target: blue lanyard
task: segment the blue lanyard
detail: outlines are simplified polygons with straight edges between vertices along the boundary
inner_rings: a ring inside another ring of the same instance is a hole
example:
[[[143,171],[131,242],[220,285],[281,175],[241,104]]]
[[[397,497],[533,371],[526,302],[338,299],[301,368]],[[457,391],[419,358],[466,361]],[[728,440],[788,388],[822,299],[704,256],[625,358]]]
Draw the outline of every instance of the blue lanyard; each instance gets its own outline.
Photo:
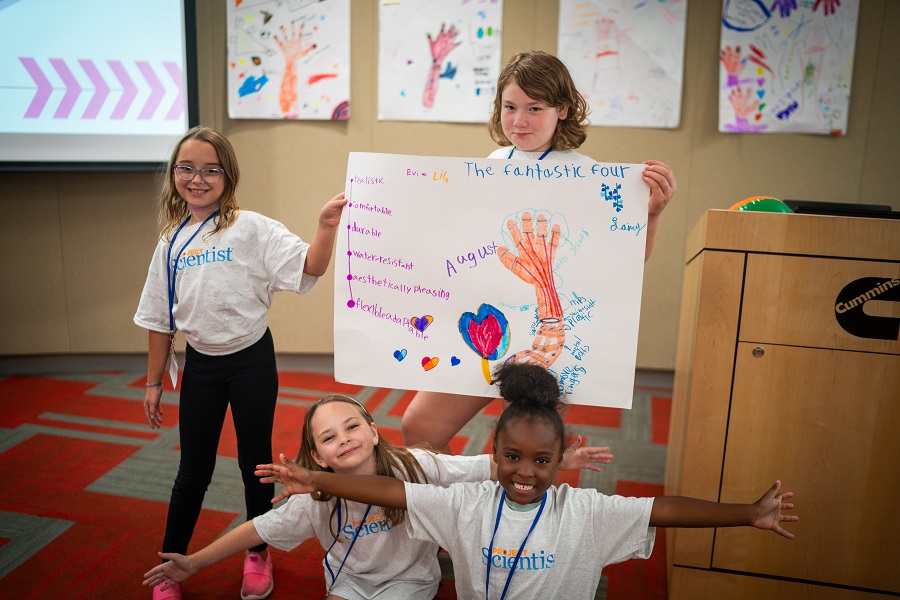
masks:
[[[553,146],[551,146],[536,160],[543,160],[549,153],[553,151]],[[508,156],[508,160],[513,158],[513,154],[516,149],[515,146],[513,146]]]
[[[547,492],[545,491],[542,498],[541,503],[534,520],[519,549],[512,564],[511,568],[501,595],[501,600],[505,598],[512,578],[517,567],[518,562],[527,540],[536,526],[544,508],[547,497]],[[505,500],[506,492],[504,489],[500,499],[495,525],[490,543],[487,561],[487,568],[485,590],[485,600],[488,599],[489,592],[490,576],[493,553],[493,547],[494,541],[501,517],[502,509]]]
[[[331,586],[329,586],[329,591],[336,581],[342,570],[346,561],[349,556],[358,537],[360,531],[373,505],[369,504],[356,531],[346,554],[336,574],[335,575],[328,561],[328,556],[331,550],[337,541],[337,539],[334,540],[328,550],[324,559],[326,567],[331,577]],[[342,523],[341,516],[341,499],[337,497],[338,532],[340,533]]]
[[[178,269],[176,264],[172,264],[172,248],[177,237],[180,232],[187,224],[191,218],[189,215],[185,220],[178,228],[170,241],[167,256],[167,280],[168,302],[170,322],[170,336],[174,343],[175,328],[173,311],[175,291],[175,283]],[[189,244],[210,219],[219,214],[218,210],[209,215],[181,248],[176,255],[176,260],[179,258]]]

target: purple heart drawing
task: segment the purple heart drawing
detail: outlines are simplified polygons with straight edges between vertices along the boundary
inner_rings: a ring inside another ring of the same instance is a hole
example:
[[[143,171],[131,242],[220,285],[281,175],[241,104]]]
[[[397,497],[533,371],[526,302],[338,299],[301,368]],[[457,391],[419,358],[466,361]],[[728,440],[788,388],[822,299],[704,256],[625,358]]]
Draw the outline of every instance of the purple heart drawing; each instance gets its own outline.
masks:
[[[451,359],[451,366],[456,366],[460,364],[462,362],[461,361],[458,357],[454,356],[452,356]]]
[[[414,328],[423,333],[427,327],[433,322],[433,317],[430,315],[425,315],[421,317],[411,317],[411,322]]]
[[[393,354],[394,358],[399,362],[403,360],[407,356],[407,352],[406,348],[401,350],[395,350]]]

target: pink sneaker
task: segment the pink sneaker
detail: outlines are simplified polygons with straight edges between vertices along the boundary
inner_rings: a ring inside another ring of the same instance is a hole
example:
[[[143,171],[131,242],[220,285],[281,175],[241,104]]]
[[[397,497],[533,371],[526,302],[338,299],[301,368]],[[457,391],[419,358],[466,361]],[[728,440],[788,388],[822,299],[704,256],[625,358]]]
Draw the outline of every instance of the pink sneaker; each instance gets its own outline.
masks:
[[[182,600],[182,589],[180,583],[175,583],[163,592],[161,588],[165,586],[165,582],[153,588],[152,595],[152,600]]]
[[[244,563],[241,596],[242,600],[261,600],[267,598],[271,593],[274,587],[273,569],[270,551],[264,561],[260,555],[255,553],[251,553],[246,556]]]

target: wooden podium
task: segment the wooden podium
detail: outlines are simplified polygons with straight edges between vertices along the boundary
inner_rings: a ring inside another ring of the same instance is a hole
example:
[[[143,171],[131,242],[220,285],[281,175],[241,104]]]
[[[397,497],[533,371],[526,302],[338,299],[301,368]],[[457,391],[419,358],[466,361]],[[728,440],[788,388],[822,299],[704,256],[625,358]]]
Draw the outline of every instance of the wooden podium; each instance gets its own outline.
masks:
[[[754,528],[674,529],[666,531],[670,599],[785,600],[875,600],[900,593],[900,278],[900,220],[871,219],[711,210],[700,219],[688,239],[666,474],[666,494],[690,496],[722,502],[753,502],[778,478],[792,492],[799,521],[785,526],[797,536],[794,541]]]

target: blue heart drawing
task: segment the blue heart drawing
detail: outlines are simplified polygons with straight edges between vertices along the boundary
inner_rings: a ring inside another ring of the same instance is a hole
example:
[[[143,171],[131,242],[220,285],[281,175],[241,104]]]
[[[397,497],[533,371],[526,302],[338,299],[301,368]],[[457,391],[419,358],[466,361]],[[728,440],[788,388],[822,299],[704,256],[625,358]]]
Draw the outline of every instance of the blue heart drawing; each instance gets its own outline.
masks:
[[[461,360],[455,356],[452,356],[451,359],[451,366],[456,366],[460,364]]]
[[[401,350],[395,350],[393,354],[394,358],[399,362],[403,360],[407,356],[407,352],[406,348]]]

